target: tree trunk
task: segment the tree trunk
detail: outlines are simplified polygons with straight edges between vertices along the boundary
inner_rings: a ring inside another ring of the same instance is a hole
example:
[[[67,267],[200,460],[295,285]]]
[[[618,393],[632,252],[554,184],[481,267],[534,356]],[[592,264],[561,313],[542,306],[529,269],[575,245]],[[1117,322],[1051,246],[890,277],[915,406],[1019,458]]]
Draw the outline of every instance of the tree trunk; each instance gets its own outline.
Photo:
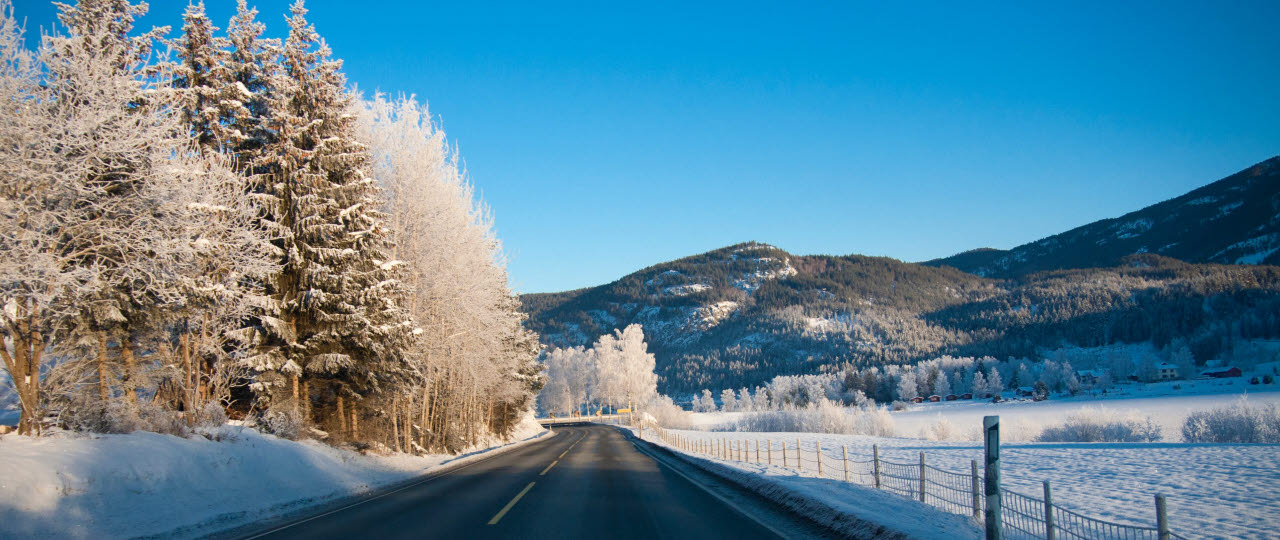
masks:
[[[339,436],[346,436],[346,419],[344,405],[344,399],[340,394],[337,398],[337,413],[339,421]]]
[[[359,438],[358,411],[358,407],[356,403],[353,403],[351,409],[351,426],[352,440],[358,440]]]
[[[401,451],[400,443],[397,408],[395,399],[392,399],[391,404],[391,411],[390,418],[392,423],[393,433],[393,444],[394,448],[397,452]]]
[[[190,343],[189,332],[185,330],[179,336],[180,341],[179,346],[184,368],[183,400],[188,425],[191,426],[195,424],[196,416],[196,399],[195,394],[197,390],[195,383],[196,376],[193,372],[192,360],[190,350]]]
[[[122,337],[120,341],[121,358],[124,364],[125,373],[123,379],[126,398],[131,405],[137,405],[137,393],[136,389],[137,383],[135,370],[136,368],[136,361],[132,344],[127,332]]]
[[[39,407],[40,355],[43,349],[43,341],[39,332],[33,329],[32,317],[20,316],[17,322],[8,324],[7,332],[13,345],[12,354],[0,339],[0,355],[17,392],[20,406],[20,415],[18,431],[21,435],[39,434],[39,424],[38,411]]]
[[[309,379],[303,379],[301,394],[302,416],[305,424],[310,425],[314,424],[311,417],[312,416],[309,387]]]
[[[110,387],[108,369],[108,339],[105,331],[97,331],[97,362],[98,376],[99,396],[102,401],[107,401],[110,397]]]
[[[290,374],[291,389],[291,393],[293,405],[293,412],[301,419],[301,404],[299,396],[300,385],[299,376],[295,374]]]

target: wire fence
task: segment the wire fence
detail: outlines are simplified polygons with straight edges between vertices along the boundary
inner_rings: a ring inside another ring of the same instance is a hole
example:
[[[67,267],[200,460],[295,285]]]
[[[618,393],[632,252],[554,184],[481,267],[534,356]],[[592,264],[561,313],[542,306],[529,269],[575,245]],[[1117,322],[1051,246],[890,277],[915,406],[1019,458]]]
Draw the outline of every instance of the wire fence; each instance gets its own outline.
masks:
[[[930,465],[924,452],[920,453],[918,462],[908,463],[892,461],[881,458],[878,445],[873,446],[871,460],[849,455],[847,446],[824,451],[819,441],[803,447],[800,440],[791,441],[735,439],[727,437],[693,437],[653,427],[666,445],[683,452],[724,460],[779,466],[797,470],[802,475],[854,483],[886,491],[930,505],[951,513],[968,516],[984,527],[988,510],[985,471],[976,460],[970,462],[970,471],[959,472],[946,470]],[[1169,531],[1163,495],[1156,495],[1156,524],[1152,526],[1118,523],[1090,517],[1053,503],[1050,485],[1046,480],[1042,494],[1035,496],[1002,489],[996,484],[999,503],[997,510],[1002,537],[1011,539],[1066,540],[1118,539],[1123,540],[1185,540],[1187,538]],[[835,450],[838,456],[828,455]]]

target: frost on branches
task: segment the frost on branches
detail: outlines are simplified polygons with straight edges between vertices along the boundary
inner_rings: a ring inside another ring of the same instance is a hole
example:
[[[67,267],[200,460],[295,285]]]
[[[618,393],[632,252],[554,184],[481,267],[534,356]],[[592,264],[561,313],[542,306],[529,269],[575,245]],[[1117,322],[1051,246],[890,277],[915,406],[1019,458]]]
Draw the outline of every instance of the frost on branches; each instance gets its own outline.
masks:
[[[61,32],[47,37],[38,52],[27,51],[7,0],[0,0],[0,140],[0,304],[1,355],[21,408],[21,432],[33,435],[46,426],[104,431],[145,429],[178,433],[190,425],[246,416],[281,434],[329,436],[338,441],[381,442],[405,451],[457,450],[508,434],[542,383],[535,336],[524,330],[489,216],[475,198],[455,155],[423,106],[410,98],[360,103],[347,88],[340,63],[310,25],[301,1],[293,6],[285,42],[263,39],[264,27],[243,0],[222,37],[199,4],[187,6],[181,35],[167,41],[170,60],[155,54],[167,27],[134,34],[134,22],[147,8],[120,0],[88,0],[60,7]]]
[[[657,376],[654,372],[655,356],[648,352],[641,324],[633,324],[612,333],[600,336],[591,349],[552,349],[546,352],[543,362],[547,369],[547,384],[540,397],[540,407],[546,413],[564,413],[579,411],[590,403],[592,411],[601,405],[624,406],[637,411],[654,411],[671,407],[671,400],[656,393]]]

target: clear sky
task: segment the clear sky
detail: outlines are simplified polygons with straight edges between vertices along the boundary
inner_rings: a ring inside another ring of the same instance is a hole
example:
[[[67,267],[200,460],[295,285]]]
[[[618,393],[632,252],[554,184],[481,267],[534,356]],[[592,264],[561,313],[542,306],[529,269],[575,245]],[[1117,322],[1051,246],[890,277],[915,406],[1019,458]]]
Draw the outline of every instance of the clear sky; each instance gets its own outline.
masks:
[[[548,292],[604,283],[653,264],[747,240],[765,241],[797,254],[871,254],[918,262],[981,246],[1007,248],[1181,194],[1280,153],[1280,2],[1216,2],[982,3],[818,2],[462,2],[311,0],[310,19],[346,64],[346,73],[361,89],[413,93],[426,100],[462,153],[472,179],[492,209],[509,257],[512,283],[520,292]],[[15,0],[15,14],[33,29],[52,23],[54,8],[44,0]],[[179,25],[186,0],[157,0],[142,25]],[[283,34],[287,1],[254,1],[271,34]],[[223,27],[234,9],[234,0],[206,1],[214,21]]]

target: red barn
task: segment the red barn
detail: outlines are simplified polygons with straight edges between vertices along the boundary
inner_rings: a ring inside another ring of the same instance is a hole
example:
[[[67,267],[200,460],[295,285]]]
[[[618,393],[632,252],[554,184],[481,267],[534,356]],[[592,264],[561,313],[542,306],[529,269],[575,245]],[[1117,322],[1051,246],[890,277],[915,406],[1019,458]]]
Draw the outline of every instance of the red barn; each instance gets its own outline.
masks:
[[[1228,368],[1216,368],[1202,372],[1202,375],[1213,378],[1221,378],[1242,377],[1242,371],[1237,367],[1230,367]]]

